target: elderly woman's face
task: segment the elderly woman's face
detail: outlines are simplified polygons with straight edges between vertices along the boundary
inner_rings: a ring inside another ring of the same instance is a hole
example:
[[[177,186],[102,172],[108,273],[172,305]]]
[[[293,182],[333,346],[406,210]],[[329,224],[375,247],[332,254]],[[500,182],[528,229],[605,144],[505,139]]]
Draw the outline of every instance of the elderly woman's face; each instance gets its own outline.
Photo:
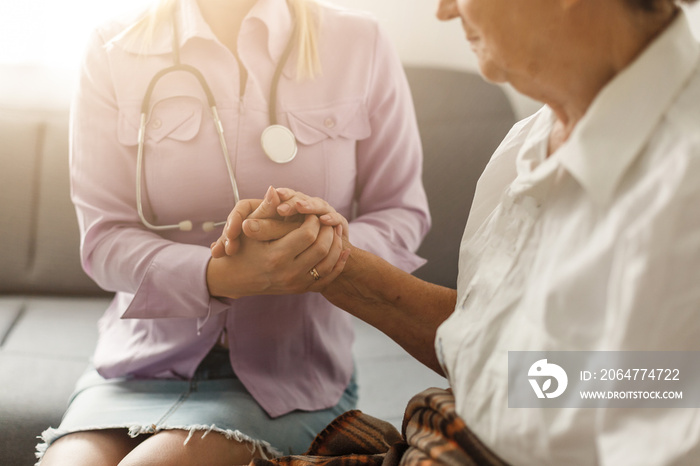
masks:
[[[510,82],[516,75],[528,75],[535,71],[536,66],[534,61],[541,50],[545,30],[553,12],[553,6],[558,2],[551,0],[440,0],[437,13],[438,18],[442,21],[460,17],[468,41],[477,57],[481,71],[485,78],[494,82]]]

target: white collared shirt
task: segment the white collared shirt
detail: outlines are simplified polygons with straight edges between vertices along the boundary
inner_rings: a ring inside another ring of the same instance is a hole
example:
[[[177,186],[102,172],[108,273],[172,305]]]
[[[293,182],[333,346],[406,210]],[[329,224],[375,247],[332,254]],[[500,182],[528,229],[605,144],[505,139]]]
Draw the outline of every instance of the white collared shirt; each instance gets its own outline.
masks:
[[[602,90],[565,144],[547,158],[547,141],[555,118],[548,106],[514,127],[494,155],[480,179],[461,248],[457,308],[439,329],[435,345],[456,396],[458,414],[493,451],[515,465],[639,465],[700,464],[700,411],[696,409],[517,409],[508,407],[508,351],[547,351],[700,350],[700,50],[682,14],[641,56]]]

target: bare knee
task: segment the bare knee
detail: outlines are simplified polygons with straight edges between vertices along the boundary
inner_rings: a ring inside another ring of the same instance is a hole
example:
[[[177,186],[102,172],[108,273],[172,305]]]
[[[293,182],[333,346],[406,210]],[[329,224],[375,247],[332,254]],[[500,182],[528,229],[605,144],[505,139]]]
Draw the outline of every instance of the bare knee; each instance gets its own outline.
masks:
[[[126,429],[107,429],[93,431],[77,432],[65,435],[51,444],[41,459],[40,466],[62,466],[103,465],[107,466],[116,465],[134,448],[143,440],[130,438]]]
[[[166,430],[153,435],[143,442],[119,462],[119,466],[160,466],[173,465],[184,466],[205,464],[211,466],[247,465],[253,458],[261,456],[251,443],[228,439],[225,435],[215,432],[197,431],[190,437],[188,431],[182,430]]]

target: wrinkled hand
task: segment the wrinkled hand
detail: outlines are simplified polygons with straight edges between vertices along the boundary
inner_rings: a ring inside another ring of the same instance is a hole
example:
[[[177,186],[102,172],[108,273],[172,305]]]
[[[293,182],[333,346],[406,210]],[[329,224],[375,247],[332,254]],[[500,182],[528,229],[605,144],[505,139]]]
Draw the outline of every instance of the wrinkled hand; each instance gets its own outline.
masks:
[[[278,188],[276,192],[281,202],[276,210],[281,215],[286,216],[290,216],[302,214],[309,215],[317,215],[322,224],[338,228],[340,236],[347,241],[349,230],[347,219],[339,213],[327,202],[321,198],[308,196],[300,192],[287,188]]]

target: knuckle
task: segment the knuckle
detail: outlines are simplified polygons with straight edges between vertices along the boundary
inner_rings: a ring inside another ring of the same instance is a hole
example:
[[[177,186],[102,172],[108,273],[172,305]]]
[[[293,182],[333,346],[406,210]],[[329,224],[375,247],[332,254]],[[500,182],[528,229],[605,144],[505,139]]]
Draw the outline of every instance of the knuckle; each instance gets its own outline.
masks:
[[[308,229],[304,229],[303,231],[302,229],[302,241],[303,241],[309,244],[313,244],[316,241],[317,237],[316,233]]]

